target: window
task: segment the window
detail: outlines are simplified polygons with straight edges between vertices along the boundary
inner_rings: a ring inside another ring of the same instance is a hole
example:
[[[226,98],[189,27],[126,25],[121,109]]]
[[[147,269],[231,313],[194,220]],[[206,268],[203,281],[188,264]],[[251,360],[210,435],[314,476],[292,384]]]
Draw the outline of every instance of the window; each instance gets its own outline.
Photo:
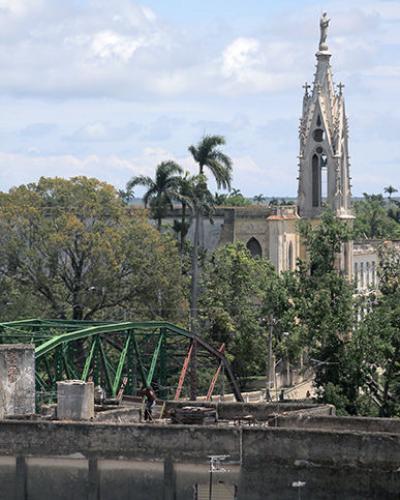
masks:
[[[366,286],[369,287],[370,285],[370,264],[368,261],[366,264]]]
[[[371,283],[374,288],[376,284],[376,265],[374,260],[371,264]]]
[[[325,136],[323,129],[318,128],[313,131],[313,138],[315,142],[321,142],[324,140]]]
[[[354,283],[356,288],[358,288],[358,263],[354,263]]]
[[[293,270],[294,265],[293,258],[293,243],[291,242],[289,243],[288,252],[288,270]]]
[[[247,243],[246,246],[247,248],[250,252],[253,258],[258,257],[262,257],[262,249],[260,244],[256,238],[252,237]]]
[[[321,174],[319,162],[319,157],[315,154],[312,158],[312,207],[320,207],[320,196],[321,178]]]
[[[360,288],[363,289],[364,287],[364,264],[362,261],[360,264]]]

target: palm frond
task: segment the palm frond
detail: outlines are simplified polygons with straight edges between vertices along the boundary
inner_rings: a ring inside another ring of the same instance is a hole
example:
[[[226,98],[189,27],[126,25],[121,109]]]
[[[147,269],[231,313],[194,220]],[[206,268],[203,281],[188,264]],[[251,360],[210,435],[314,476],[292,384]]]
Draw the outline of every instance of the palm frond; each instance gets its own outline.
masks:
[[[132,190],[135,186],[140,185],[151,187],[154,183],[152,179],[150,177],[141,175],[142,176],[137,176],[133,177],[127,182],[126,186],[126,190],[128,191]]]

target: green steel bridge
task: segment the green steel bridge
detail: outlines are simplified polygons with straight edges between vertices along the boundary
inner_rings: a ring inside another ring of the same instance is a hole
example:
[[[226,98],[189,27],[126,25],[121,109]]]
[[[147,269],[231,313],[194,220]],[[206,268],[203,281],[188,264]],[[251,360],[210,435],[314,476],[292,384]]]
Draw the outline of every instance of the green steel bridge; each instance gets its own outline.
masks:
[[[224,354],[224,346],[216,349],[203,340],[186,330],[168,322],[127,322],[60,320],[30,319],[0,323],[0,343],[15,343],[34,344],[36,361],[36,383],[38,392],[55,394],[57,381],[72,379],[85,381],[90,380],[104,388],[108,396],[114,398],[120,394],[135,395],[138,388],[144,385],[153,385],[160,399],[179,399],[184,389],[185,377],[195,348],[198,368],[198,376],[201,386],[208,387],[207,399],[210,399],[218,378],[222,384],[225,380],[238,401],[242,401],[242,396],[229,364]],[[210,379],[210,373],[214,372],[214,376]]]

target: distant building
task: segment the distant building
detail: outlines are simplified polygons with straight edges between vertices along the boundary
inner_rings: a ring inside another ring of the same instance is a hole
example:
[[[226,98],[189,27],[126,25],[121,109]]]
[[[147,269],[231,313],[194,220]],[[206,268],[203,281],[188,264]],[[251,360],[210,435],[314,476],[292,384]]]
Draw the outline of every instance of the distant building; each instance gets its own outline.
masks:
[[[203,246],[209,250],[230,242],[243,241],[254,257],[264,257],[270,259],[278,272],[293,270],[296,264],[296,258],[305,258],[305,250],[302,244],[298,229],[298,223],[300,219],[308,220],[313,226],[318,224],[324,208],[328,207],[352,228],[354,217],[351,205],[351,185],[348,136],[348,123],[345,109],[344,86],[341,82],[335,86],[330,62],[331,56],[327,43],[327,33],[329,21],[325,13],[320,20],[321,37],[316,57],[316,69],[312,85],[305,84],[299,131],[300,147],[298,169],[298,190],[297,205],[269,207],[263,206],[237,207],[218,207],[214,219],[214,224],[204,221],[200,238]],[[344,243],[338,260],[340,269],[349,279],[355,281],[358,292],[362,293],[377,287],[378,248],[382,241],[361,240]],[[193,227],[190,227],[188,238],[192,237]],[[400,241],[392,243],[400,248]]]

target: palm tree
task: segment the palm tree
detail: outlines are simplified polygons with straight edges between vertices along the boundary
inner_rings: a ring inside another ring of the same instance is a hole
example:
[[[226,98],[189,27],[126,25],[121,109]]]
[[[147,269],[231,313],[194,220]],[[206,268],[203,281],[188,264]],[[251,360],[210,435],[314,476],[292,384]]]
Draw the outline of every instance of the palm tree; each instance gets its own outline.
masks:
[[[392,196],[392,195],[397,192],[399,191],[391,185],[390,185],[384,188],[384,192],[388,194],[388,197],[390,201]]]
[[[191,224],[186,221],[187,211],[188,207],[193,212],[194,198],[194,179],[190,176],[189,172],[185,172],[185,176],[180,177],[179,184],[177,199],[181,202],[181,221],[174,221],[174,230],[180,234],[180,251],[182,255],[184,246],[186,236]]]
[[[262,194],[258,194],[260,195],[256,195],[253,197],[253,201],[257,204],[264,204],[266,200],[266,197]]]
[[[188,149],[199,168],[199,174],[197,182],[197,199],[205,198],[209,192],[204,171],[206,167],[210,170],[217,184],[218,189],[230,189],[231,185],[232,171],[232,162],[229,156],[228,156],[221,151],[220,146],[225,145],[225,138],[218,135],[205,135],[196,146],[191,145]],[[194,208],[195,221],[193,247],[191,266],[191,308],[190,312],[191,322],[191,331],[195,334],[197,329],[199,268],[198,262],[200,225],[202,221],[202,212],[205,204],[198,202]],[[191,373],[191,399],[196,399],[197,393],[197,374],[196,343],[194,343],[192,352]]]
[[[145,207],[150,205],[153,217],[157,222],[157,227],[159,231],[161,230],[162,220],[165,216],[168,209],[173,209],[173,201],[178,195],[180,175],[183,171],[179,165],[173,161],[167,161],[159,164],[156,169],[155,180],[147,176],[134,176],[127,184],[126,190],[129,192],[137,185],[142,185],[148,188],[143,197]]]

